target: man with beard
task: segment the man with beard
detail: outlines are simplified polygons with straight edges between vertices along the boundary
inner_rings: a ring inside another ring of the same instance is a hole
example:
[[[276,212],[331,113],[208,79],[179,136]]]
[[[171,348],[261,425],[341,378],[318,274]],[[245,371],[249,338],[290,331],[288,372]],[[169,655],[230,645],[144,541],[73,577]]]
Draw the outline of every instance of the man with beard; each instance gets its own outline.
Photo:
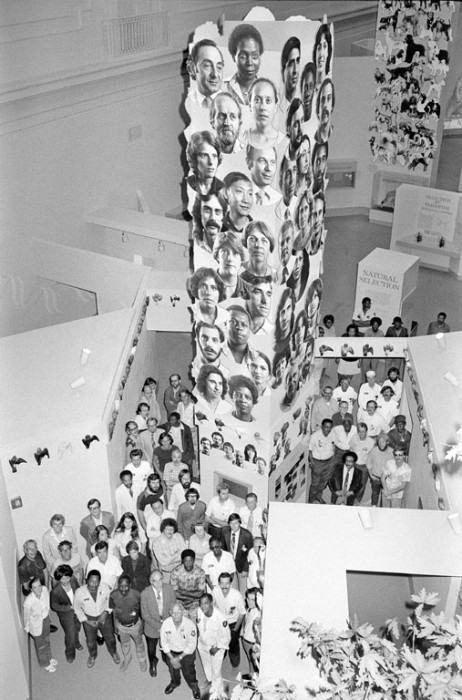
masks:
[[[221,148],[222,153],[230,154],[240,149],[238,138],[242,122],[242,112],[240,104],[234,96],[225,92],[217,94],[212,103],[210,111],[210,120],[212,127],[215,131]]]
[[[228,205],[229,210],[224,219],[224,230],[229,230],[242,235],[245,227],[252,219],[250,215],[253,203],[253,185],[251,180],[245,174],[234,171],[225,175],[224,182],[224,196]]]
[[[254,192],[256,205],[268,205],[275,204],[281,197],[280,193],[271,186],[277,167],[277,153],[274,147],[262,149],[258,149],[251,145],[247,145],[246,162],[253,182],[255,186]]]
[[[387,433],[381,433],[377,439],[377,445],[372,448],[367,457],[366,465],[371,483],[372,494],[371,495],[371,506],[380,506],[382,486],[382,475],[387,462],[393,458],[393,451],[389,444]]]
[[[317,116],[319,121],[318,128],[314,136],[315,141],[321,144],[326,142],[329,138],[332,132],[331,118],[335,103],[335,91],[334,86],[330,78],[326,78],[322,83],[317,98],[316,108]]]
[[[276,207],[276,215],[282,220],[293,220],[295,208],[297,203],[297,198],[295,193],[297,178],[297,166],[295,161],[291,161],[286,153],[281,162],[279,174],[279,186],[282,193],[282,199]]]
[[[222,229],[223,225],[223,220],[227,213],[227,204],[219,192],[218,194],[210,194],[203,196],[197,195],[192,209],[193,227],[193,233],[194,239],[199,246],[208,252],[212,253],[214,241]]]
[[[284,221],[279,232],[279,253],[280,265],[276,273],[276,281],[280,284],[286,284],[287,281],[292,271],[293,263],[293,247],[295,230],[293,221],[289,219]]]
[[[251,319],[251,332],[257,335],[262,335],[271,331],[273,327],[268,318],[271,308],[271,300],[273,291],[272,276],[270,275],[258,277],[246,271],[242,275],[242,279],[248,284],[248,298],[246,302],[246,307]]]
[[[297,150],[302,142],[302,135],[303,109],[301,100],[296,98],[291,101],[287,114],[286,125],[286,132],[289,139],[288,155],[291,161],[295,160]]]
[[[325,181],[327,169],[328,147],[328,142],[324,143],[315,143],[312,153],[313,184],[313,193],[320,191],[324,191],[325,187]]]
[[[222,328],[216,325],[207,323],[200,321],[196,327],[196,340],[197,354],[191,366],[191,373],[194,378],[197,378],[200,368],[204,365],[212,365],[220,368],[223,373],[228,376],[227,370],[221,363],[220,358],[223,348],[225,340],[225,336]]]
[[[284,99],[282,100],[281,109],[285,112],[293,99],[297,89],[299,74],[301,49],[300,40],[296,37],[292,35],[285,43],[281,53],[281,67]]]
[[[309,253],[311,255],[316,255],[321,246],[324,230],[325,202],[324,192],[318,191],[314,196],[312,215],[312,235]]]
[[[305,65],[302,73],[300,82],[301,86],[301,92],[304,115],[304,121],[306,122],[311,118],[312,114],[313,99],[315,91],[315,80],[316,70],[314,63],[310,62]]]

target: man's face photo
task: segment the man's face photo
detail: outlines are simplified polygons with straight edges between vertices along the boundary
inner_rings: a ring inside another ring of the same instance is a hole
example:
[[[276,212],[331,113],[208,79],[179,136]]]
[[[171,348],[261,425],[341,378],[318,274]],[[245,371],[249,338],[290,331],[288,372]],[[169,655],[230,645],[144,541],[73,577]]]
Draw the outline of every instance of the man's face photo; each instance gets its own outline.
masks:
[[[249,163],[250,174],[253,181],[259,188],[263,188],[271,184],[276,173],[277,163],[276,153],[274,148],[268,148],[266,149],[255,149],[253,153],[253,158],[252,163]]]
[[[280,233],[279,246],[279,255],[282,266],[286,266],[288,263],[292,254],[294,235],[294,230],[292,226],[288,226]]]
[[[201,94],[208,97],[217,92],[221,89],[223,76],[223,59],[219,50],[213,46],[202,46],[199,50],[198,57],[193,69],[198,89]]]
[[[228,187],[226,191],[229,205],[231,218],[238,217],[249,216],[253,202],[253,188],[251,183],[243,180],[238,180]]]
[[[304,117],[305,121],[310,120],[312,113],[313,100],[315,89],[315,77],[314,73],[310,71],[309,73],[308,71],[302,84],[302,100],[304,112]]]
[[[230,153],[232,152],[238,136],[241,123],[241,119],[239,113],[239,109],[234,100],[225,94],[221,94],[216,97],[214,103],[214,112],[212,125],[216,132],[221,148],[224,153]]]
[[[249,292],[248,309],[252,318],[259,317],[267,318],[271,309],[272,285],[270,282],[260,282],[262,283],[255,284],[251,287]]]
[[[322,187],[324,178],[327,168],[327,149],[324,143],[318,149],[315,156],[313,164],[313,169],[314,181],[318,188]]]
[[[201,327],[197,340],[202,355],[205,361],[209,364],[211,364],[218,360],[222,350],[222,342],[220,338],[220,332],[218,328]]]
[[[299,78],[300,56],[300,50],[296,47],[291,50],[283,72],[284,89],[286,98],[289,99],[292,97],[296,90]]]
[[[231,310],[228,327],[228,336],[231,343],[240,344],[245,344],[248,342],[250,334],[250,327],[248,318],[246,313],[235,310]]]
[[[300,146],[302,138],[303,109],[301,105],[292,115],[287,131],[287,136],[289,137],[291,149],[296,150]]]
[[[211,441],[207,438],[202,438],[201,441],[201,453],[205,455],[210,455],[211,447]]]
[[[312,219],[313,217],[313,232],[315,236],[319,235],[322,231],[324,219],[324,203],[321,199],[317,198],[314,201]]]
[[[295,191],[296,181],[296,162],[285,159],[283,168],[282,189],[284,203],[288,204],[294,195]]]
[[[319,101],[318,117],[320,124],[321,128],[328,128],[330,124],[331,115],[333,110],[333,85],[329,82],[323,86],[320,94]]]
[[[203,228],[204,236],[209,246],[212,247],[215,239],[222,229],[223,219],[223,208],[218,197],[215,195],[211,195],[207,201],[201,203],[201,223]]]

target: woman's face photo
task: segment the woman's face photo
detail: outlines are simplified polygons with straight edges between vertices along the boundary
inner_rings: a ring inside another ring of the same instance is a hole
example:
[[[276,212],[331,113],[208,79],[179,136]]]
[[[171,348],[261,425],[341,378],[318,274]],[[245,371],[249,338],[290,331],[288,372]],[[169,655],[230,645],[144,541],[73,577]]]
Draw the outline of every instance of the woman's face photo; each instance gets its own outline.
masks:
[[[311,150],[309,142],[305,138],[302,142],[298,150],[297,155],[297,168],[299,175],[303,176],[307,174],[309,168],[309,164],[311,159]]]
[[[303,267],[303,260],[304,256],[303,254],[303,250],[300,250],[295,253],[294,259],[295,258],[294,262],[293,275],[295,281],[298,282],[300,279]]]
[[[309,315],[311,319],[315,316],[318,310],[320,303],[320,299],[319,294],[317,290],[315,290],[311,301],[309,305]]]
[[[306,197],[304,197],[300,205],[299,210],[299,227],[301,231],[305,231],[308,229],[310,220],[310,207],[308,201]]]
[[[249,367],[252,378],[257,386],[266,383],[270,377],[270,373],[266,362],[261,357],[257,356],[255,359],[250,361]]]
[[[214,277],[206,277],[201,283],[198,287],[199,305],[203,308],[215,307],[218,303],[219,299],[219,291],[216,283]]]
[[[257,128],[265,128],[272,125],[273,120],[277,110],[277,104],[273,88],[269,83],[263,82],[257,85],[252,92],[251,107]]]
[[[218,166],[218,154],[215,148],[211,144],[204,142],[199,147],[197,157],[197,165],[198,177],[203,180],[214,177]]]
[[[207,376],[206,382],[206,389],[205,398],[210,401],[215,400],[222,397],[223,387],[223,383],[221,375],[217,373],[212,373]]]
[[[326,73],[327,60],[329,51],[328,43],[325,34],[322,34],[319,42],[316,48],[316,64],[318,71],[325,75]]]
[[[255,39],[250,37],[248,37],[241,40],[238,45],[235,58],[238,76],[244,82],[248,83],[256,78],[260,67],[261,58],[259,45]]]

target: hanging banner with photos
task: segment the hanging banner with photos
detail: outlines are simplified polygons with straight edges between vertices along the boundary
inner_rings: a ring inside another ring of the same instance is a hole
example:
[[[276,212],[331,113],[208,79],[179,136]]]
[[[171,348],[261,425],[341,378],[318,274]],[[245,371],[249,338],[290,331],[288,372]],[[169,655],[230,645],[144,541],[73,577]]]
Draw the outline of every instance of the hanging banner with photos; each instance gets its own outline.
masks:
[[[373,107],[374,115],[370,128],[369,142],[374,161],[381,164],[399,166],[426,173],[437,148],[436,136],[440,109],[441,92],[449,69],[450,56],[449,45],[452,40],[452,17],[455,7],[454,2],[417,2],[381,0],[378,4],[377,28],[375,48],[375,81],[377,85]]]
[[[293,447],[300,441],[299,424],[302,416],[308,424],[310,385],[316,380],[313,353],[322,296],[322,260],[325,237],[325,196],[329,142],[335,118],[335,89],[332,81],[333,29],[326,21],[258,21],[254,12],[242,22],[224,22],[221,35],[211,22],[197,29],[189,51],[188,68],[191,79],[185,105],[191,121],[186,129],[187,191],[194,246],[194,272],[188,282],[196,353],[191,368],[196,394],[196,420],[205,449],[201,452],[201,466],[211,457],[214,466],[236,465],[265,480],[290,456]],[[300,495],[293,488],[290,493],[294,499]],[[221,450],[214,448],[214,433]]]

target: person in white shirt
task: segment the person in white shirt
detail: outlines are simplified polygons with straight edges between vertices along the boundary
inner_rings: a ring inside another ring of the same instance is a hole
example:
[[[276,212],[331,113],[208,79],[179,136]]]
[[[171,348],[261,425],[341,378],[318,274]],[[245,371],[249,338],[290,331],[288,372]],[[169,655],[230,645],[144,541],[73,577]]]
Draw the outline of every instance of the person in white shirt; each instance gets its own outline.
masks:
[[[350,378],[347,376],[343,376],[340,380],[339,386],[336,387],[333,391],[332,397],[339,405],[341,401],[348,401],[349,407],[349,411],[352,412],[356,402],[357,397],[357,393],[351,385],[350,387]]]
[[[42,585],[39,576],[32,579],[29,585],[30,592],[24,602],[24,629],[33,639],[39,664],[43,668],[48,672],[52,673],[56,671],[57,661],[52,658],[50,640],[50,621],[49,614],[50,606],[48,589]]]
[[[242,526],[246,529],[250,531],[253,537],[259,536],[261,532],[260,527],[263,521],[262,510],[260,506],[258,506],[258,498],[256,494],[251,492],[246,495],[246,504],[238,510],[242,521]]]
[[[135,449],[130,452],[130,461],[124,469],[132,473],[133,479],[132,487],[136,496],[139,496],[146,486],[148,476],[154,471],[151,465],[148,461],[142,459],[143,454],[141,449]],[[136,508],[130,512],[136,512]]]
[[[380,412],[387,424],[389,430],[392,426],[396,417],[399,413],[399,407],[394,397],[394,389],[389,385],[382,385],[381,396],[378,401],[378,408]]]
[[[115,491],[115,497],[117,512],[117,517],[119,521],[125,512],[137,513],[137,502],[138,494],[133,487],[133,475],[131,471],[127,469],[125,469],[119,473],[119,477],[122,483]]]
[[[352,322],[361,328],[366,328],[370,326],[371,319],[377,315],[372,309],[372,300],[368,297],[363,297],[361,304],[361,309],[355,312],[353,316]]]
[[[376,373],[372,370],[366,371],[367,382],[363,383],[360,387],[358,394],[358,405],[359,409],[366,410],[366,405],[369,400],[373,400],[377,402],[380,396],[382,386],[375,381]]]
[[[175,519],[175,514],[170,510],[165,508],[163,501],[161,499],[151,504],[146,520],[146,534],[148,538],[151,552],[153,552],[153,543],[161,534],[161,523],[168,518]]]
[[[223,550],[221,542],[219,538],[212,537],[209,542],[210,546],[210,551],[204,555],[201,565],[206,574],[206,581],[208,586],[211,591],[218,585],[219,576],[223,573],[227,573],[233,575],[236,571],[234,559],[231,553]]]
[[[311,472],[311,482],[308,503],[325,503],[322,497],[323,492],[326,487],[335,463],[334,457],[335,451],[333,435],[331,435],[333,426],[332,418],[323,418],[321,425],[321,429],[316,431],[311,434],[309,444],[309,461]]]
[[[226,617],[229,627],[231,635],[229,646],[229,657],[232,668],[238,667],[240,662],[240,632],[246,611],[243,598],[240,592],[231,586],[233,575],[225,572],[220,574],[218,581],[218,585],[213,589],[213,596],[214,602],[219,611]]]
[[[407,485],[411,479],[411,468],[404,460],[404,450],[396,447],[393,451],[394,459],[387,461],[382,474],[382,485],[383,507],[398,508],[403,507],[405,490]]]
[[[96,556],[91,559],[90,560],[87,566],[87,578],[90,571],[97,571],[100,573],[102,583],[106,584],[111,592],[116,586],[118,578],[123,572],[123,570],[119,559],[113,555],[109,555],[107,542],[101,541],[96,544],[95,547]]]
[[[376,444],[376,440],[372,438],[368,435],[368,429],[366,423],[360,422],[357,426],[357,435],[354,436],[351,441],[351,450],[355,452],[358,458],[356,466],[362,471],[362,487],[357,496],[357,503],[360,503],[363,497],[368,478],[368,471],[366,465],[368,456],[370,452]]]
[[[179,601],[170,606],[170,616],[163,620],[160,630],[160,636],[163,658],[169,670],[171,679],[164,692],[169,695],[181,682],[181,671],[186,682],[192,691],[194,700],[200,700],[201,696],[196,676],[195,663],[195,653],[197,646],[197,632],[195,623],[185,616],[183,606]]]
[[[382,387],[390,386],[394,392],[394,398],[398,405],[398,407],[401,401],[403,382],[399,378],[399,370],[395,367],[391,367],[387,372],[388,377],[383,383]]]
[[[217,487],[217,496],[212,497],[208,504],[205,515],[205,519],[209,526],[208,531],[211,536],[220,538],[222,533],[222,528],[228,526],[228,517],[237,511],[235,503],[229,496],[229,486],[224,482],[220,482]]]
[[[210,39],[203,39],[195,43],[190,52],[187,65],[188,71],[191,78],[191,84],[185,105],[195,129],[207,129],[210,125],[210,108],[213,98],[222,90],[223,70],[223,57],[215,42]]]
[[[253,546],[248,555],[248,559],[249,569],[247,581],[247,589],[254,588],[263,588],[264,574],[264,569],[266,554],[266,546],[262,537],[260,536],[254,538]]]
[[[377,409],[377,402],[374,400],[368,400],[366,406],[366,410],[359,409],[358,414],[358,421],[366,423],[369,438],[377,438],[381,432],[387,432],[390,426],[381,413]]]
[[[198,640],[198,648],[207,681],[211,684],[210,693],[214,698],[225,698],[222,674],[222,665],[225,653],[229,646],[231,635],[226,617],[213,604],[213,596],[205,592],[201,597],[199,602],[200,606],[197,614]]]
[[[343,456],[344,453],[351,450],[351,443],[352,439],[357,433],[357,428],[352,423],[351,418],[345,418],[341,425],[334,426],[331,433],[334,441],[335,449],[335,456],[339,458]]]
[[[115,663],[119,665],[120,661],[116,648],[111,611],[109,604],[110,588],[101,581],[101,573],[97,570],[88,570],[86,584],[77,589],[74,596],[74,608],[76,616],[83,625],[86,637],[89,656],[86,667],[92,668],[95,664],[97,653],[97,634],[99,630],[104,638],[107,648]]]
[[[172,488],[168,504],[169,510],[174,513],[176,519],[179,506],[186,501],[186,494],[189,489],[193,488],[197,490],[200,497],[200,487],[199,483],[193,480],[191,471],[185,468],[181,470],[178,476],[178,482]]]

